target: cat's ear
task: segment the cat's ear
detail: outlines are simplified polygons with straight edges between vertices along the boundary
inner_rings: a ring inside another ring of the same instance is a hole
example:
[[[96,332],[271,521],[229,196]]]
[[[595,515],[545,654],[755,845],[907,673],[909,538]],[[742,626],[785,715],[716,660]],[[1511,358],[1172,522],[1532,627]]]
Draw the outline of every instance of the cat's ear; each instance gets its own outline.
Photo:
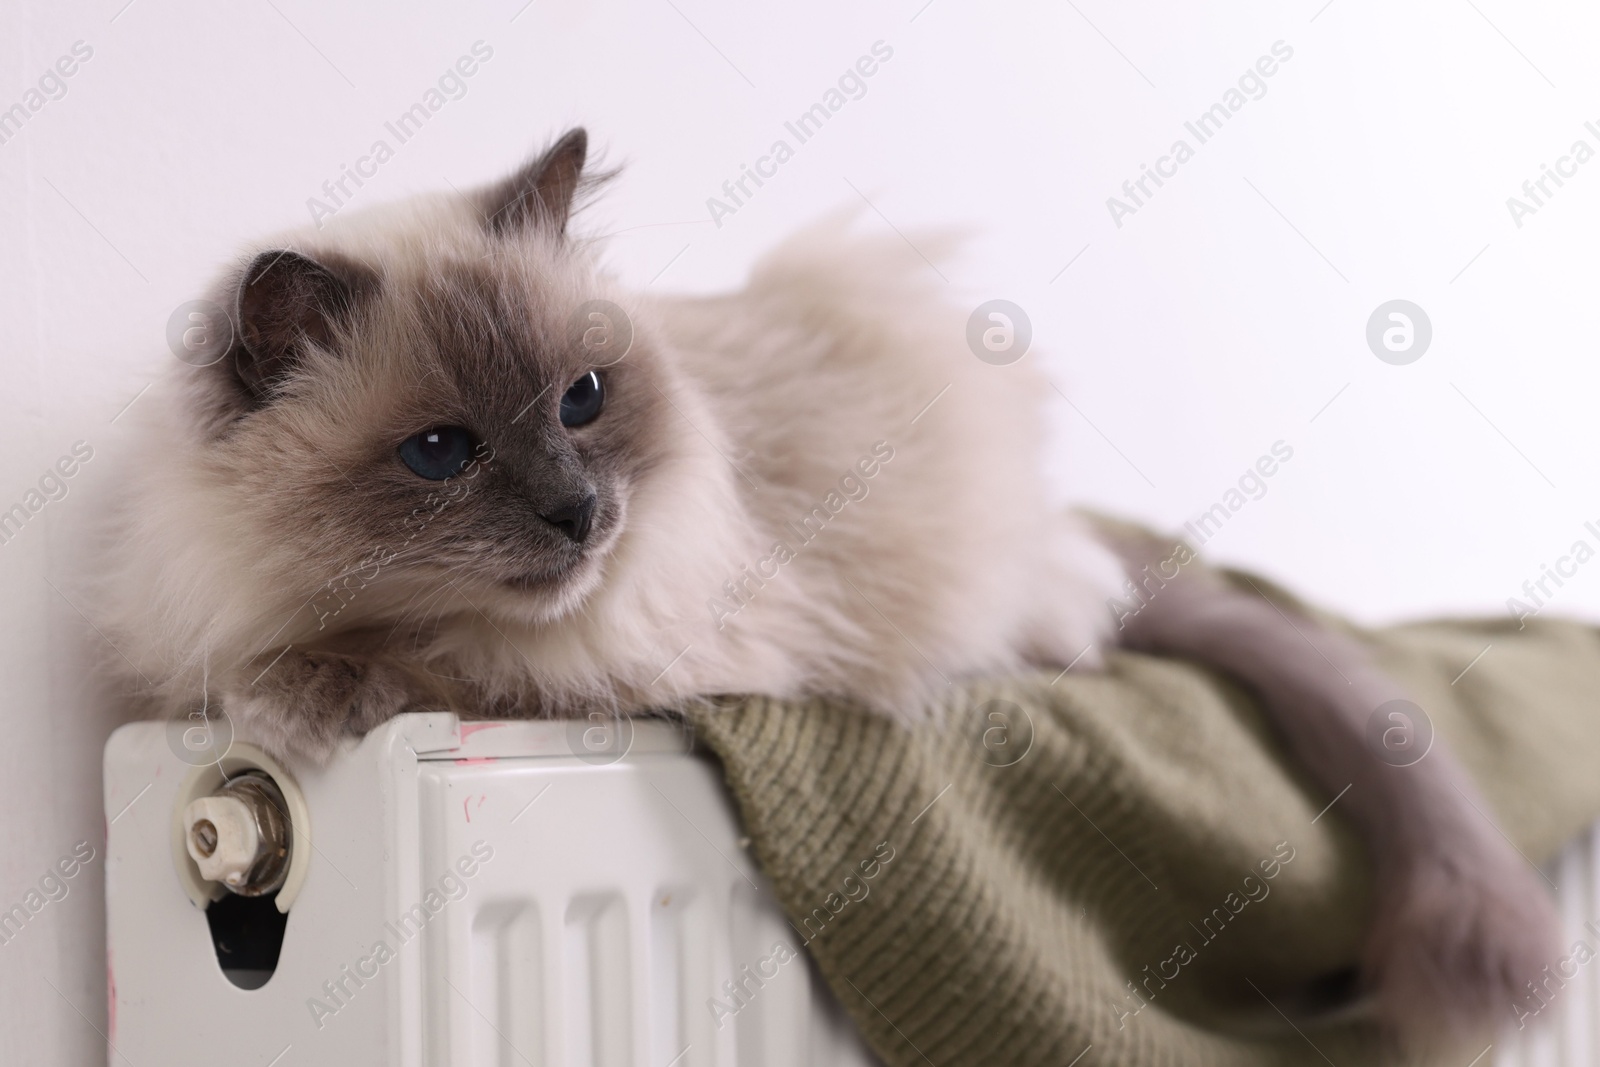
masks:
[[[342,258],[326,257],[321,262],[290,250],[263,251],[248,265],[241,278],[236,303],[237,339],[231,351],[233,371],[256,402],[266,402],[289,375],[301,364],[310,345],[332,349],[338,328],[346,322],[363,295],[377,287],[377,276],[366,268]]]
[[[570,130],[535,159],[526,164],[510,177],[486,190],[483,204],[486,223],[491,232],[500,237],[534,227],[546,227],[557,236],[563,235],[578,192],[586,180],[583,171],[587,153],[587,132],[581,127]]]

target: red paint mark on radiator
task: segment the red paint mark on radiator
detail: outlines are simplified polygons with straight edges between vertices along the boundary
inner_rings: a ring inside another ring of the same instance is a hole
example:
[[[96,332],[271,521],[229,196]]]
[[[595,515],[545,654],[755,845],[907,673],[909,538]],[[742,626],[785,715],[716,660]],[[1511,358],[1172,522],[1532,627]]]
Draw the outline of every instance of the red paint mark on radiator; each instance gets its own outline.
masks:
[[[108,1043],[114,1050],[117,1030],[117,1010],[118,1006],[112,952],[108,946],[107,955],[107,977]]]
[[[496,757],[471,757],[469,758],[459,758],[453,761],[457,765],[463,765],[465,766],[489,764],[495,762]]]
[[[490,723],[474,723],[464,724],[459,727],[460,738],[464,741],[473,734],[480,731],[501,728],[509,724],[492,722]]]

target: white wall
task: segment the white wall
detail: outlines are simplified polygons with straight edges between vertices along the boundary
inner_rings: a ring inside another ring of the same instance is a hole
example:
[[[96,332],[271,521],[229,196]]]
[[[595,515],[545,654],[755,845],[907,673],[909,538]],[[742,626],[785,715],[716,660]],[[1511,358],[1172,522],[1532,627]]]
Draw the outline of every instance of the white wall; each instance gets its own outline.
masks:
[[[565,124],[583,122],[627,172],[589,224],[614,231],[613,262],[638,283],[699,290],[737,282],[755,255],[801,221],[866,195],[868,226],[964,224],[976,235],[967,259],[947,271],[953,300],[1008,297],[1030,312],[1038,349],[1079,411],[1058,400],[1060,482],[1076,499],[1174,526],[1219,500],[1247,466],[1281,438],[1295,455],[1207,547],[1213,555],[1262,569],[1331,605],[1372,621],[1445,610],[1493,612],[1564,551],[1597,518],[1595,224],[1600,212],[1600,161],[1585,167],[1519,229],[1505,200],[1566,150],[1600,114],[1595,13],[1548,3],[1315,0],[1230,5],[1059,3],[817,2],[779,11],[710,0],[653,0],[594,6],[563,0],[353,6],[341,11],[305,0],[106,0],[70,5],[21,0],[0,13],[0,108],[10,106],[79,40],[94,54],[0,152],[0,511],[17,501],[78,440],[96,456],[0,553],[0,719],[8,742],[0,747],[0,906],[10,906],[79,840],[102,841],[97,749],[116,712],[86,671],[103,647],[71,608],[94,568],[78,541],[118,461],[118,415],[166,359],[165,322],[244,237],[308,218],[306,202],[479,39],[494,57],[359,193],[358,204],[496,176]],[[0,953],[0,1063],[95,1063],[105,1012],[98,861]],[[714,226],[705,202],[880,39],[894,57],[744,208]],[[1368,314],[1397,296],[1421,304],[1435,327],[1431,350],[1409,367],[1380,363],[1363,340]],[[1204,146],[1182,129],[1280,39],[1294,57]],[[1104,201],[1182,136],[1198,151],[1144,207],[1115,227]],[[1552,611],[1600,610],[1600,563],[1562,588]]]

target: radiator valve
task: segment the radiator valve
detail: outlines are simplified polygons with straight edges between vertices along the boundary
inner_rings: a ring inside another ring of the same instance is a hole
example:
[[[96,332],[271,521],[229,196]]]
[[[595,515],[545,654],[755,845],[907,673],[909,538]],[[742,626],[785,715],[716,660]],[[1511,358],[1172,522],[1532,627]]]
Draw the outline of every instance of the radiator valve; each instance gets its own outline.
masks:
[[[184,810],[185,844],[204,879],[219,883],[237,895],[262,896],[281,887],[288,872],[291,847],[291,829],[283,794],[271,777],[254,770],[230,778],[210,795],[194,799]]]

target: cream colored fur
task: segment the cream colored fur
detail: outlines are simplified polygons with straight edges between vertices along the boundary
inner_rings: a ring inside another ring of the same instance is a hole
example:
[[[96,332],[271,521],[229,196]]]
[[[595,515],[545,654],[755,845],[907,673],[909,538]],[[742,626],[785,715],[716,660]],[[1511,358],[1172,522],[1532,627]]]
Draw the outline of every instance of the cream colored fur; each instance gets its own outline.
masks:
[[[469,591],[395,567],[358,590],[332,630],[429,621],[428,638],[405,651],[435,676],[474,679],[473,692],[528,702],[541,713],[580,714],[593,706],[634,712],[712,693],[845,694],[890,714],[922,715],[956,679],[1037,664],[1092,663],[1111,618],[1104,601],[1122,585],[1121,567],[1074,519],[1049,507],[1039,476],[1041,405],[1050,388],[1031,359],[1003,368],[981,363],[964,344],[965,312],[899,239],[856,235],[836,220],[796,237],[759,264],[746,288],[714,299],[639,298],[592,274],[592,253],[532,235],[521,248],[538,269],[522,272],[551,305],[604,294],[630,309],[640,340],[627,358],[659,361],[673,414],[658,468],[632,487],[623,528],[579,595],[567,595],[553,616],[507,592]],[[305,605],[361,558],[367,546],[311,546],[293,524],[310,450],[344,468],[338,434],[382,406],[356,374],[345,392],[286,423],[280,480],[268,502],[216,453],[209,424],[196,416],[194,371],[181,367],[141,411],[139,478],[126,499],[110,629],[169,710],[210,693],[242,729],[280,749],[305,749],[313,739],[290,714],[258,696],[255,677],[285,645],[315,648],[332,636]],[[505,255],[461,200],[431,198],[333,221],[321,232],[291,233],[268,245],[343,252],[383,263],[390,276],[440,260]],[[831,516],[808,544],[795,531],[817,506]],[[866,479],[856,465],[876,447],[893,457]],[[795,558],[779,567],[770,558],[776,541],[787,541]],[[851,501],[838,487],[849,476],[867,495]]]

